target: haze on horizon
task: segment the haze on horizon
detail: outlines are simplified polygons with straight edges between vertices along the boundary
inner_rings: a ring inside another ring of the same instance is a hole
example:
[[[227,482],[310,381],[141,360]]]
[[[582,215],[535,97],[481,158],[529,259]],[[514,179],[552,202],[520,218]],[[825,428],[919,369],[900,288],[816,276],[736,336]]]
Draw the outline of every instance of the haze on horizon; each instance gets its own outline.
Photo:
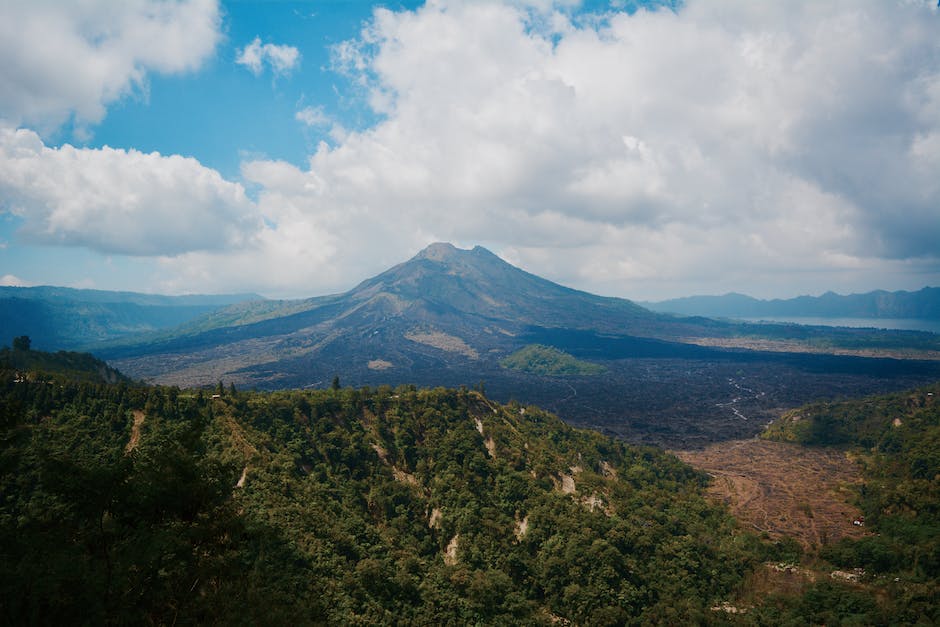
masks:
[[[303,297],[344,291],[438,241],[484,246],[516,266],[571,287],[640,301],[736,291],[762,298],[940,286],[940,11],[934,1],[833,0],[759,4],[745,0],[668,2],[546,0],[369,2],[212,0],[59,2],[55,0],[11,0],[0,4],[0,285],[44,284],[167,293],[255,292],[271,297]]]

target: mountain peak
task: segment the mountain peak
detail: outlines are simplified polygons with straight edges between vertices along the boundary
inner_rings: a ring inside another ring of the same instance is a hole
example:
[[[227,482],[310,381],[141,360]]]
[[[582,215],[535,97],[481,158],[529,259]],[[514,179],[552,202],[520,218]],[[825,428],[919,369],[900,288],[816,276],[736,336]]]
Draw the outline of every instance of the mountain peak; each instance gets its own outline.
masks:
[[[510,264],[482,246],[464,250],[449,243],[438,242],[428,246],[409,260],[363,282],[348,294],[358,302],[370,301],[381,294],[391,295],[398,311],[408,308],[427,310],[420,318],[424,324],[445,312],[450,316],[475,316],[491,320],[505,320],[506,324],[582,328],[586,319],[597,319],[599,328],[623,329],[626,319],[647,318],[651,313],[626,300],[608,299],[571,289],[529,273]]]
[[[471,249],[461,249],[448,242],[437,242],[429,245],[417,254],[414,259],[418,260],[422,259],[440,262],[452,261],[456,259],[462,259],[466,262],[469,262],[470,258],[481,259],[492,258],[502,260],[496,255],[489,250],[479,245],[475,246]]]
[[[453,244],[445,242],[437,242],[429,245],[415,256],[416,259],[427,259],[433,261],[443,261],[451,258],[461,252],[467,252],[457,248]]]

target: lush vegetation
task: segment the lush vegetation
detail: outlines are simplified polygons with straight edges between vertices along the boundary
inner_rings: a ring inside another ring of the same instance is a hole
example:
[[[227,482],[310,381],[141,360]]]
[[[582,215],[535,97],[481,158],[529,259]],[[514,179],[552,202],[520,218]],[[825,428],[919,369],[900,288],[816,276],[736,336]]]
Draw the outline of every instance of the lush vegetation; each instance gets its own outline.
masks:
[[[506,368],[544,376],[567,375],[595,375],[607,371],[604,366],[577,359],[571,355],[553,347],[537,344],[528,345],[504,358],[499,362],[502,367]]]
[[[812,444],[857,446],[869,477],[861,496],[868,525],[881,534],[824,548],[822,557],[837,568],[865,568],[863,583],[847,584],[823,578],[794,595],[768,590],[742,615],[712,609],[740,593],[766,560],[792,559],[793,542],[770,545],[739,529],[725,510],[702,497],[708,478],[656,449],[633,447],[593,432],[577,430],[535,407],[496,404],[477,391],[389,387],[308,391],[240,392],[230,385],[201,391],[104,382],[99,361],[69,353],[47,354],[23,349],[0,352],[0,622],[7,624],[105,623],[334,624],[545,624],[568,621],[579,624],[936,624],[938,426],[935,389],[855,403],[815,405],[775,427],[772,434]],[[23,359],[43,365],[43,371],[25,369]]]
[[[68,380],[105,383],[131,382],[118,371],[87,353],[64,351],[53,353],[30,350],[31,342],[29,336],[17,336],[13,342],[13,348],[4,347],[0,348],[0,369],[16,372],[15,377],[21,379],[42,379],[52,374]]]
[[[845,540],[824,548],[821,556],[841,569],[864,569],[863,580],[881,592],[877,596],[888,600],[880,610],[894,622],[902,624],[940,624],[940,604],[936,595],[940,587],[940,388],[939,384],[910,392],[835,403],[818,403],[787,415],[769,428],[766,437],[809,445],[842,447],[851,452],[862,465],[865,482],[859,489],[858,502],[865,515],[864,525],[874,533],[859,540]],[[870,608],[872,613],[860,612],[869,619],[879,616],[877,608]]]
[[[558,617],[585,624],[674,623],[702,622],[759,558],[754,539],[738,533],[725,511],[702,498],[705,477],[655,449],[636,449],[595,433],[575,430],[537,408],[494,404],[476,391],[413,388],[341,389],[263,394],[225,390],[183,391],[173,388],[79,382],[60,375],[23,376],[17,370],[0,370],[0,615],[4,623],[345,623],[550,623]]]

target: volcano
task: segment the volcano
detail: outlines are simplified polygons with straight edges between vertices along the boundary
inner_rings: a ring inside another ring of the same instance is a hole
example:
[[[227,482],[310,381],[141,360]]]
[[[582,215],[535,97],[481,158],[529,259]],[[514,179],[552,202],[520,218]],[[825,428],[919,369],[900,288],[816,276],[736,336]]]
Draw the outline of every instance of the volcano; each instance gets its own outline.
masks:
[[[211,384],[221,379],[262,387],[317,385],[325,377],[340,374],[355,384],[379,380],[426,381],[425,368],[437,372],[474,367],[473,363],[497,359],[522,346],[532,330],[547,329],[652,337],[671,337],[683,330],[675,318],[652,312],[628,300],[603,297],[559,285],[513,266],[481,246],[466,251],[447,243],[434,243],[409,260],[363,282],[346,293],[297,301],[268,301],[235,305],[176,330],[172,334],[129,346],[98,351],[128,373],[151,381],[189,386]]]

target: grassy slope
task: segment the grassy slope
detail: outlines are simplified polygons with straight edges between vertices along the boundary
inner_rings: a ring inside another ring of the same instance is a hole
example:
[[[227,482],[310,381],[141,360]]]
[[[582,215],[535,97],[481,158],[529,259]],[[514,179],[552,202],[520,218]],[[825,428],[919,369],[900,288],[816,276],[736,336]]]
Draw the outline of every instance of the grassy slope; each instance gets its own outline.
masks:
[[[526,346],[499,361],[502,367],[513,370],[517,370],[534,374],[550,376],[561,375],[596,375],[604,372],[606,368],[600,365],[577,359],[571,355],[552,347],[537,344]]]

